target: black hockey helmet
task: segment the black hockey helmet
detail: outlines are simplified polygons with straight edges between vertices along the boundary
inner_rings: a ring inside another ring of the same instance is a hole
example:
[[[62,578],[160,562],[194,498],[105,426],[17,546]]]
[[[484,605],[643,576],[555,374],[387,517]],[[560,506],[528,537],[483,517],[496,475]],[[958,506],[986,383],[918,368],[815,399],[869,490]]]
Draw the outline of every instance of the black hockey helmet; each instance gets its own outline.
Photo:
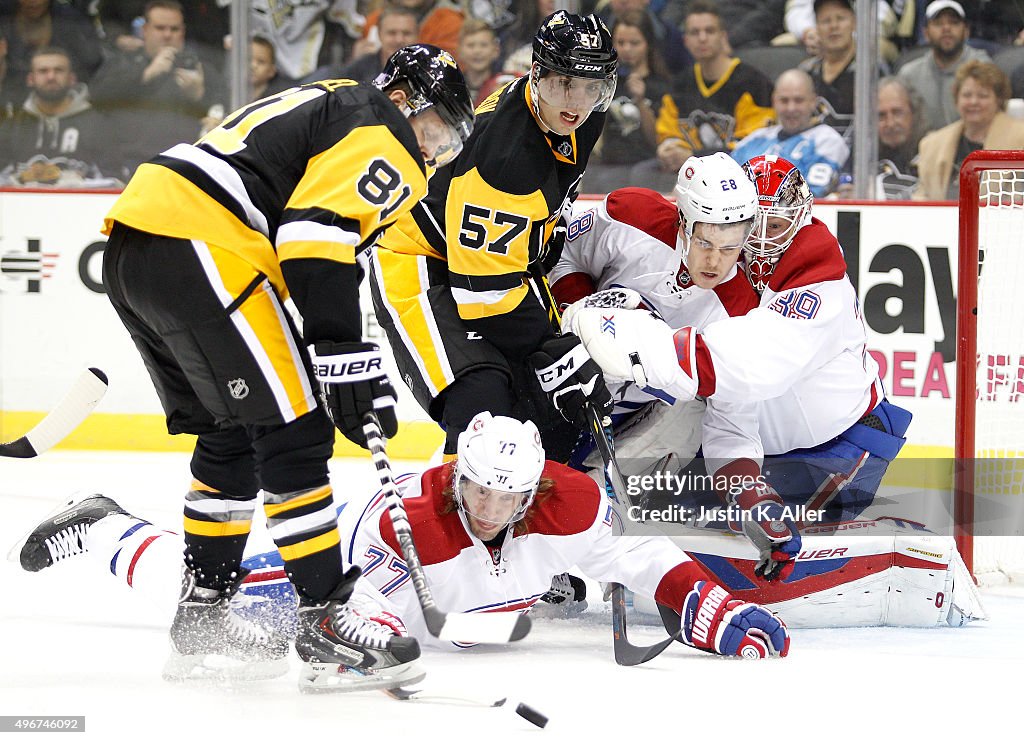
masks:
[[[372,83],[383,92],[400,83],[406,83],[412,91],[407,102],[410,116],[416,116],[434,107],[442,120],[457,134],[458,145],[454,153],[446,152],[448,162],[453,158],[471,133],[475,117],[472,103],[465,80],[453,57],[449,52],[428,44],[414,44],[399,49],[390,57],[383,70]]]
[[[533,41],[534,82],[550,72],[565,76],[600,80],[604,82],[603,89],[593,110],[606,111],[614,94],[618,56],[612,44],[611,34],[603,21],[593,14],[584,16],[558,10],[547,18],[540,27]]]
[[[543,22],[533,41],[533,61],[554,72],[575,77],[590,78],[606,78],[615,76],[617,68],[617,53],[613,47],[611,35],[604,22],[592,14],[585,16],[570,13],[559,9]]]

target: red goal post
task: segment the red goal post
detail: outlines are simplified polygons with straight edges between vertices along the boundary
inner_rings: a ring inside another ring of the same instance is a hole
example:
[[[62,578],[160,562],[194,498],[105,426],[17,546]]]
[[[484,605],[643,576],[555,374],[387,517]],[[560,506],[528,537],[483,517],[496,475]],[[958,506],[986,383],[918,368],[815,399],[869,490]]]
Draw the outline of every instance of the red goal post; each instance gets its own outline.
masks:
[[[966,157],[959,174],[959,245],[958,258],[954,516],[956,542],[968,567],[982,582],[1024,578],[1024,538],[1011,535],[1019,530],[1019,517],[1024,515],[1024,284],[1024,151],[977,151]],[[1010,505],[1010,520],[981,528],[977,509],[984,502]],[[1016,516],[1012,504],[1022,505]]]

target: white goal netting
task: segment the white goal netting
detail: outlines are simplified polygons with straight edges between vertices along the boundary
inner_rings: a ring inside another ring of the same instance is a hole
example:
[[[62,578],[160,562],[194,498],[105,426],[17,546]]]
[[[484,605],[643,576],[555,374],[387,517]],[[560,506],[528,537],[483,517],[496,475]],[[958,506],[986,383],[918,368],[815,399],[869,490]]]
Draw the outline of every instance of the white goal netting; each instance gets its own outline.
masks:
[[[979,262],[975,410],[975,484],[974,571],[980,583],[991,584],[1009,580],[1024,581],[1024,538],[1020,532],[1024,516],[1024,170],[984,170],[980,175],[978,255]]]

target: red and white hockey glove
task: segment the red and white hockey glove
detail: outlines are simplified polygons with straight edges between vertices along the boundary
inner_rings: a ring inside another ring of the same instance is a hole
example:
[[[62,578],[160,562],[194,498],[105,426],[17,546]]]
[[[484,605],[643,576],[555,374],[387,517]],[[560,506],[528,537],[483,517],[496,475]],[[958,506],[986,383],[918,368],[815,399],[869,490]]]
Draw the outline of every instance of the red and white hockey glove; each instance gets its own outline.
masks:
[[[679,400],[692,400],[698,393],[697,348],[697,334],[690,326],[674,330],[654,314],[646,310],[589,308],[583,307],[571,319],[572,331],[580,337],[591,356],[610,378],[633,380],[639,387],[651,387],[665,392]]]
[[[743,532],[759,551],[759,560],[755,568],[755,574],[769,581],[788,576],[792,571],[802,546],[802,540],[794,521],[784,513],[785,504],[777,492],[765,482],[758,465],[751,460],[739,460],[718,471],[718,476],[727,472],[737,485],[729,493],[729,502],[740,509],[743,518],[741,528]],[[737,475],[746,472],[744,481],[737,481]]]
[[[785,657],[789,652],[790,638],[784,622],[774,613],[762,606],[734,598],[725,588],[710,581],[698,581],[685,598],[681,614],[684,642],[699,649],[727,656],[736,656],[749,659],[762,659],[768,657]]]

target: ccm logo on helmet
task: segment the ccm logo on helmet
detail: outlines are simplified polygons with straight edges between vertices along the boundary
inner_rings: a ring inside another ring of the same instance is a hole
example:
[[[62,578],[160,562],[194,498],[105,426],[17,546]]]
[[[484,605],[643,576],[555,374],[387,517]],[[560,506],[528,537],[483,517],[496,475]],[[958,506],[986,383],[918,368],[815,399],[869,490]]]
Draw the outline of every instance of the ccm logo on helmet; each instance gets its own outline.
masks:
[[[575,68],[582,71],[591,71],[595,72],[603,69],[601,65],[580,64],[576,64]]]

